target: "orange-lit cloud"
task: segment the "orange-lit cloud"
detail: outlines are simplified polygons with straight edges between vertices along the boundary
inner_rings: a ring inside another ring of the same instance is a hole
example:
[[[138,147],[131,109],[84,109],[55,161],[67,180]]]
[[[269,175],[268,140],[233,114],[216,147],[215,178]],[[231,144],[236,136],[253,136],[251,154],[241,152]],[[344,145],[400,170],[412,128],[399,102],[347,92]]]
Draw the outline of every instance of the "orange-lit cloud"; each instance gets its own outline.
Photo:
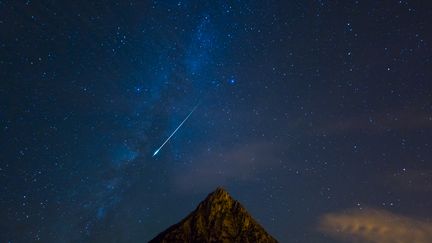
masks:
[[[432,243],[432,223],[394,214],[383,210],[365,209],[367,210],[353,210],[348,212],[328,214],[321,217],[318,228],[322,232],[335,238],[345,240],[349,242],[374,243]]]

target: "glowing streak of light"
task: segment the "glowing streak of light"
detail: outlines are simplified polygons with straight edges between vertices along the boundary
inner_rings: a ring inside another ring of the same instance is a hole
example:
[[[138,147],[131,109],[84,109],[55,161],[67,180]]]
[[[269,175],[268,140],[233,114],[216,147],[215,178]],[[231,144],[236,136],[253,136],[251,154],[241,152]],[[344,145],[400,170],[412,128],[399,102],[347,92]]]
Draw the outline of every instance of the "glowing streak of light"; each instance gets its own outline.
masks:
[[[152,157],[156,156],[163,147],[170,139],[179,129],[186,121],[192,114],[195,111],[199,104],[197,104],[191,111],[187,116],[179,125],[171,134],[157,150],[153,153]]]

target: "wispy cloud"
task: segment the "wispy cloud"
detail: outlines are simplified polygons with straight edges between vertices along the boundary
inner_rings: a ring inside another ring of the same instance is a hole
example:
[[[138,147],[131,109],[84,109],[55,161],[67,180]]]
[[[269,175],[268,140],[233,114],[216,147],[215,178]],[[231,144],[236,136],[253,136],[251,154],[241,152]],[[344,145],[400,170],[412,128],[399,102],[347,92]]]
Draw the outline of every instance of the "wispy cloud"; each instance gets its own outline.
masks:
[[[214,151],[204,153],[197,157],[193,165],[189,170],[185,170],[178,174],[174,179],[175,186],[179,189],[189,190],[192,188],[196,190],[207,190],[215,186],[224,185],[233,181],[243,181],[252,180],[257,173],[273,166],[279,161],[275,152],[275,146],[269,143],[263,142],[255,142],[253,143],[222,150],[223,152]]]
[[[430,182],[432,179],[432,170],[428,169],[407,169],[405,170],[400,170],[396,172],[389,173],[384,177],[384,181],[387,186],[397,189],[398,191],[413,192],[428,193],[432,192],[432,185]]]
[[[354,117],[349,117],[338,120],[336,119],[332,120],[327,123],[322,124],[321,129],[322,130],[328,133],[340,133],[356,131],[367,131],[373,133],[379,133],[391,130],[410,130],[427,129],[432,128],[432,116],[430,113],[420,112],[406,111],[398,110],[400,111],[388,112],[378,112],[368,115],[362,115]]]
[[[432,223],[427,222],[417,219],[395,214],[383,210],[369,209],[364,210],[353,210],[345,212],[327,214],[321,217],[318,227],[319,231],[338,239],[345,240],[349,242],[370,243],[430,243],[432,238]]]

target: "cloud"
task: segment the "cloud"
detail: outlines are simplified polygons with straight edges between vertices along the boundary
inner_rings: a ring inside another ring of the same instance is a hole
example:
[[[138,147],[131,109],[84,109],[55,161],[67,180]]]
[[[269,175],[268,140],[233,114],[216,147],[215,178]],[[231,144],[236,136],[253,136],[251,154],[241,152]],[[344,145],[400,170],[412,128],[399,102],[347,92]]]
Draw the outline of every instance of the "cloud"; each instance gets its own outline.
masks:
[[[196,190],[207,190],[215,186],[224,185],[233,181],[244,181],[253,180],[255,175],[275,165],[279,161],[275,151],[277,150],[273,144],[264,142],[256,142],[231,148],[225,148],[220,151],[214,151],[206,152],[197,157],[193,165],[190,169],[184,170],[176,175],[174,179],[175,186],[179,189],[184,190],[189,190],[192,188]]]
[[[398,172],[388,173],[385,178],[386,185],[394,188],[400,191],[411,192],[429,193],[432,192],[432,186],[429,182],[431,181],[432,177],[432,170],[428,169],[408,169],[405,171],[399,170]]]
[[[346,212],[327,214],[321,217],[318,226],[318,230],[335,238],[348,241],[348,242],[371,243],[430,243],[432,238],[432,223],[427,222],[412,218],[391,213],[383,210],[368,209],[362,210],[353,210]]]
[[[339,120],[335,119],[322,124],[320,130],[324,131],[324,132],[333,134],[335,133],[356,132],[360,130],[372,133],[380,133],[392,130],[406,130],[406,131],[432,128],[432,116],[428,113],[413,111],[408,111],[398,110],[400,111],[388,112],[378,112],[368,115],[362,115],[353,117],[349,117]]]

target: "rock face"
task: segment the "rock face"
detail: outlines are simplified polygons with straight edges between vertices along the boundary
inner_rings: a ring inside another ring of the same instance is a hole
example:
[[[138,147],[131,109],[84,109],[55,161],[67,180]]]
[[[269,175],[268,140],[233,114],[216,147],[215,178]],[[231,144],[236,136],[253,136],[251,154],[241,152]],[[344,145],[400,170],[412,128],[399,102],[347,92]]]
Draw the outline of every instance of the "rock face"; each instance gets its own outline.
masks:
[[[151,243],[180,242],[220,242],[265,243],[278,242],[271,236],[252,218],[241,204],[235,200],[222,188],[217,188],[214,192],[210,193],[205,200],[201,202],[195,210],[180,222],[170,227],[150,241]]]

